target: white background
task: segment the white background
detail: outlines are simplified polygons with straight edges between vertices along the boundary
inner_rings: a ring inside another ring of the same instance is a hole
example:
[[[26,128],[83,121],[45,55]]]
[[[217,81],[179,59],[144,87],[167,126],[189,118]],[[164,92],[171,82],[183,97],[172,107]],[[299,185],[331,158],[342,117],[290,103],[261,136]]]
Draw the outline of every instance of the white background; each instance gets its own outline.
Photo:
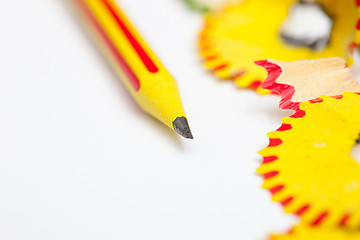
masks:
[[[141,111],[136,105],[94,47],[61,0],[2,1],[0,12],[0,240],[110,239],[139,240],[212,239],[241,240],[264,239],[271,231],[284,232],[296,221],[292,216],[285,215],[279,205],[270,201],[270,194],[260,187],[262,180],[255,172],[261,161],[257,152],[268,144],[266,133],[280,127],[280,119],[290,112],[278,111],[278,96],[260,96],[249,90],[237,89],[233,82],[217,80],[202,67],[196,48],[197,35],[202,26],[202,17],[186,8],[180,0],[122,0],[118,1],[177,81],[195,140],[185,140]]]

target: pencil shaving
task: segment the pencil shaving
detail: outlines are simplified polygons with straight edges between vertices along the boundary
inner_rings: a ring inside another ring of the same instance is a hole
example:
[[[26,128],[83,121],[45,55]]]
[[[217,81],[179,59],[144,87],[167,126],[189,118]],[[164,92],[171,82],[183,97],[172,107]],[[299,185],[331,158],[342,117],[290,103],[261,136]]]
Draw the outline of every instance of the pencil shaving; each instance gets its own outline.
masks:
[[[300,104],[300,109],[292,116],[283,119],[281,128],[268,134],[270,142],[268,147],[259,152],[263,157],[263,163],[258,169],[258,173],[264,176],[263,188],[268,189],[272,194],[272,199],[284,206],[285,212],[295,214],[301,218],[303,223],[315,226],[338,227],[357,229],[360,224],[360,204],[358,200],[360,196],[360,166],[350,154],[354,146],[358,145],[360,129],[360,95],[352,93],[344,93],[343,95],[335,97],[322,96],[318,99]]]
[[[265,68],[268,72],[268,76],[260,87],[280,94],[281,98],[280,104],[280,108],[298,110],[299,103],[314,99],[321,95],[334,96],[339,95],[345,92],[360,92],[360,84],[352,77],[352,73],[349,67],[346,66],[346,61],[341,58],[324,58],[326,59],[310,60],[303,60],[291,62],[285,62],[269,60],[261,61],[257,61],[256,64]]]
[[[356,27],[358,19],[357,3],[353,0],[338,1],[334,0],[320,0],[316,1],[333,21],[330,38],[326,46],[320,50],[316,50],[304,46],[300,47],[288,44],[285,40],[281,38],[281,31],[283,23],[289,14],[289,9],[298,1],[292,0],[245,0],[241,3],[233,6],[229,6],[222,11],[206,15],[205,26],[200,35],[199,47],[201,56],[204,60],[205,67],[213,71],[218,78],[235,80],[238,86],[248,88],[254,89],[260,93],[270,93],[270,91],[260,88],[260,84],[266,77],[266,71],[253,62],[262,59],[271,59],[285,61],[292,61],[310,59],[316,59],[332,57],[339,57],[347,59],[347,64],[352,65],[351,55],[359,42],[359,32]]]

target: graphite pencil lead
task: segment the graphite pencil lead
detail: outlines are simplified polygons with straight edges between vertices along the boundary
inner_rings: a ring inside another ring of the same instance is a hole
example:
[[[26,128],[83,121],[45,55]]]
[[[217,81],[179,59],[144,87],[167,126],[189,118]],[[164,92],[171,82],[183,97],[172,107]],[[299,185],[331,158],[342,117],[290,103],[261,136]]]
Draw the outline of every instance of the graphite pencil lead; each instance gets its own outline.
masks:
[[[193,139],[193,136],[190,129],[187,119],[184,117],[177,117],[173,122],[173,127],[176,132],[185,138],[192,139]]]

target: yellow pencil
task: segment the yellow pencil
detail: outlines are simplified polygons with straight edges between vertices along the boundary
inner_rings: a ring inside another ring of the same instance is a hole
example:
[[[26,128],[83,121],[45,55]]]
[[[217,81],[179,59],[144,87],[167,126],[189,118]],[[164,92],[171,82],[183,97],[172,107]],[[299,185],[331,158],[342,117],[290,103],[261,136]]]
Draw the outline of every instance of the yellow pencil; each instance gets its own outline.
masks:
[[[82,15],[96,41],[115,71],[123,81],[128,90],[140,106],[147,112],[165,124],[173,129],[182,136],[186,138],[193,138],[192,134],[189,127],[178,90],[177,85],[175,81],[155,55],[116,4],[111,0],[71,0]]]

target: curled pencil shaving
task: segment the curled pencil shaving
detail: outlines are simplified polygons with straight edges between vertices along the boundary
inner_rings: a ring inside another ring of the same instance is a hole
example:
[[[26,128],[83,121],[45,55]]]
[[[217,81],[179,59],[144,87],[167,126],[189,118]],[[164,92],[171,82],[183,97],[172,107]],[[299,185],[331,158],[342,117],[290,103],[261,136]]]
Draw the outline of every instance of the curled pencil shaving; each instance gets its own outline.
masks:
[[[228,79],[235,80],[236,84],[242,87],[254,89],[263,94],[272,92],[260,87],[261,83],[266,77],[266,71],[253,63],[260,59],[272,59],[286,61],[292,61],[308,59],[318,59],[332,57],[341,57],[346,59],[349,66],[353,63],[351,57],[360,40],[360,23],[358,23],[359,16],[357,10],[359,6],[355,0],[336,1],[334,0],[317,0],[316,3],[321,6],[328,16],[331,16],[333,21],[330,39],[325,47],[320,50],[314,50],[309,47],[300,47],[289,44],[280,36],[284,20],[288,17],[289,9],[298,2],[294,0],[271,1],[267,0],[245,0],[239,4],[227,7],[222,11],[208,14],[205,19],[205,26],[200,35],[199,45],[200,49],[200,54],[204,61],[204,65],[215,73],[216,76],[222,79]]]
[[[308,102],[301,103],[299,109],[294,115],[283,119],[281,127],[276,131],[268,133],[269,146],[259,152],[263,157],[263,163],[257,170],[264,178],[263,188],[268,189],[272,195],[272,199],[282,205],[286,213],[292,213],[300,217],[303,223],[314,226],[339,227],[350,229],[358,229],[360,225],[360,177],[360,166],[351,155],[353,147],[357,146],[360,130],[360,95],[353,93],[345,93],[336,97],[322,96]]]
[[[352,77],[352,73],[349,67],[346,66],[346,61],[341,58],[324,58],[326,59],[310,60],[305,60],[290,62],[272,61],[274,60],[255,61],[256,64],[265,68],[269,75],[261,85],[262,88],[275,92],[280,94],[281,98],[280,104],[280,108],[287,109],[298,110],[300,103],[319,97],[320,95],[333,96],[339,95],[345,92],[360,92],[360,84]]]

